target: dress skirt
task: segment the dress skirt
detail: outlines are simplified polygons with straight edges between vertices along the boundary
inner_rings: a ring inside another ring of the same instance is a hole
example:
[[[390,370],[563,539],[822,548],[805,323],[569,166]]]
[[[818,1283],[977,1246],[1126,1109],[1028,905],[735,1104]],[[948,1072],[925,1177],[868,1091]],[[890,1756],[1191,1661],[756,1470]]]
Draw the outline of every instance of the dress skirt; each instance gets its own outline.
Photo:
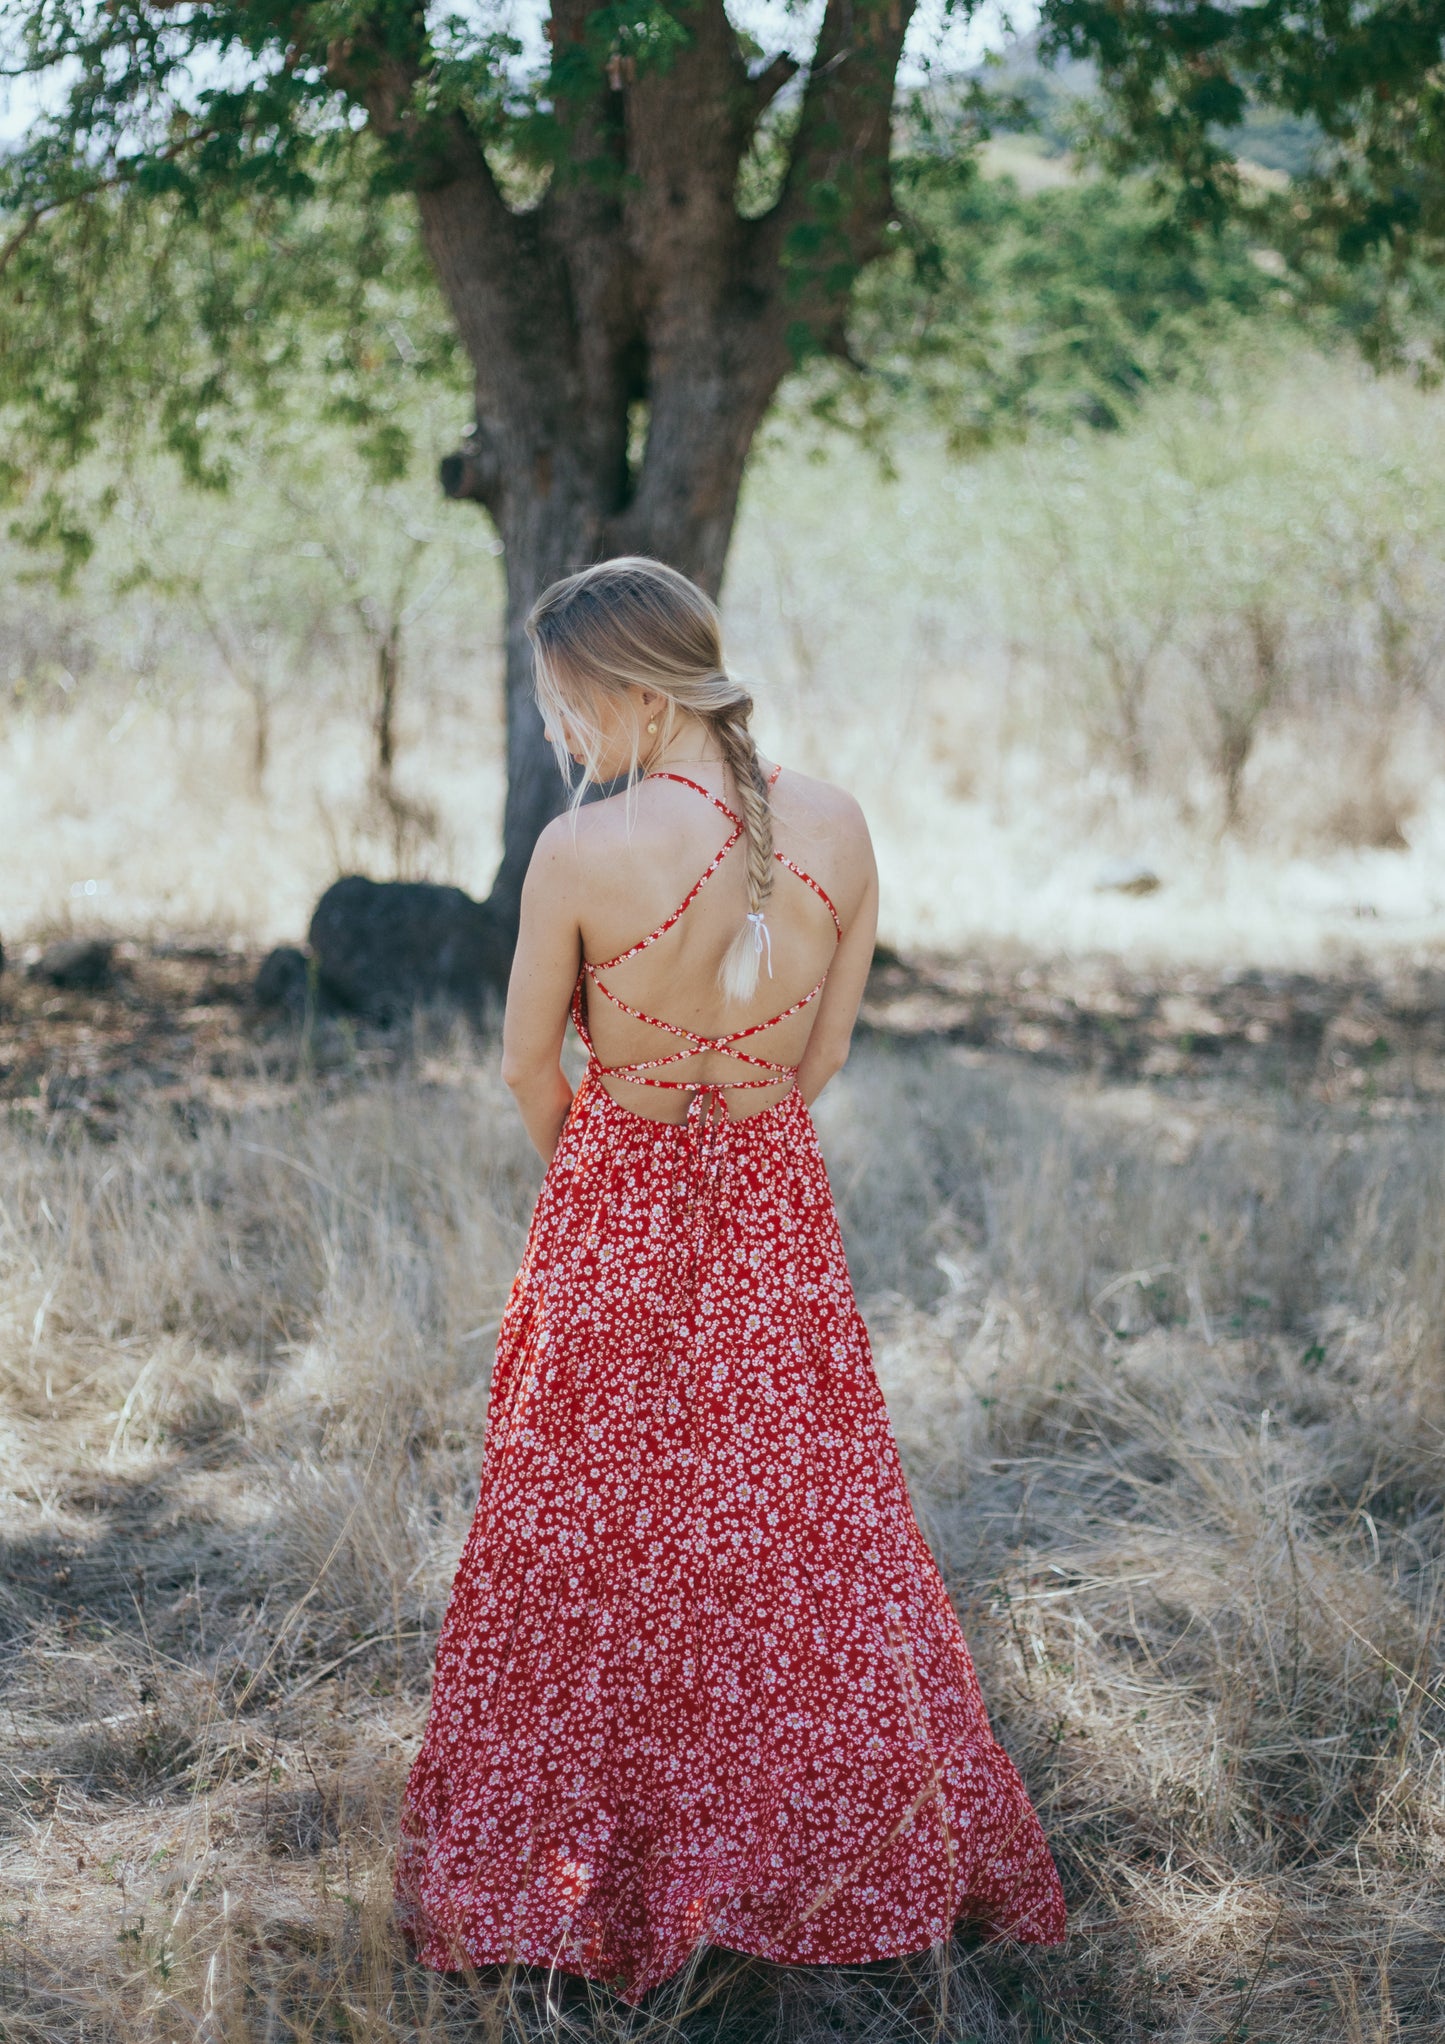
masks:
[[[575,1097],[542,1189],[499,1334],[476,1509],[440,1633],[429,1722],[405,1792],[396,1879],[399,1920],[418,1959],[439,1970],[521,1961],[605,1980],[633,2004],[705,1943],[795,1964],[854,1964],[928,1949],[969,1918],[995,1934],[1048,1945],[1064,1936],[1065,1906],[1050,1851],[1017,1770],[993,1737],[965,1639],[912,1508],[846,1260],[815,1128],[800,1092],[734,1121],[716,1091],[695,1094],[686,1122],[662,1125],[621,1106],[590,1072]]]

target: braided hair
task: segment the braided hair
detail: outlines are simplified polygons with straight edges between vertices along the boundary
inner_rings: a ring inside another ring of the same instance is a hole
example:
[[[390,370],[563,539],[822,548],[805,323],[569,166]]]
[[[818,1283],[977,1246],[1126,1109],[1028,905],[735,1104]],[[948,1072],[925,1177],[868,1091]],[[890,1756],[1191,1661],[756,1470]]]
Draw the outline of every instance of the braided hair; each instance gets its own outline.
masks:
[[[771,940],[764,913],[776,877],[770,793],[748,723],[752,707],[751,697],[743,690],[737,703],[711,719],[737,790],[746,843],[748,914],[721,962],[718,983],[733,1000],[746,1000],[756,990],[765,943],[771,972]]]

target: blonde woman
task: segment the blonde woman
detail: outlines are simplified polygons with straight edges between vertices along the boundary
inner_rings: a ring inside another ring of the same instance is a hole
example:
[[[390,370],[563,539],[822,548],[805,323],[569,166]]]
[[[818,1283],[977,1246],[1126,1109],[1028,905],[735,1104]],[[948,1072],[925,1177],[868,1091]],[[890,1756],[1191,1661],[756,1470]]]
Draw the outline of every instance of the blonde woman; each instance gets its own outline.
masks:
[[[637,557],[603,563],[550,587],[530,618],[538,699],[565,773],[626,787],[549,825],[530,864],[505,1021],[502,1070],[547,1170],[496,1351],[478,1506],[441,1631],[428,1729],[406,1791],[396,1885],[401,1919],[420,1960],[440,1969],[523,1961],[610,1982],[633,2004],[707,1943],[794,1964],[854,1964],[938,1945],[962,1917],[1023,1941],[1059,1941],[1065,1908],[1047,1843],[1015,1768],[993,1739],[967,1646],[913,1512],[858,1311],[809,1105],[844,1063],[875,940],[877,881],[865,820],[848,795],[761,758],[749,730],[750,696],[726,671],[715,607],[679,573]],[[561,1066],[569,1013],[589,1059],[575,1093]]]

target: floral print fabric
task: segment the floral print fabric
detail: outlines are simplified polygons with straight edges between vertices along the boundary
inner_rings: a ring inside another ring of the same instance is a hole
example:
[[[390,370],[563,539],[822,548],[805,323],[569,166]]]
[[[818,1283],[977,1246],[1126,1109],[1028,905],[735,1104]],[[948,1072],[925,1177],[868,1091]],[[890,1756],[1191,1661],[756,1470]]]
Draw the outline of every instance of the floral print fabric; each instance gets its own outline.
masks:
[[[717,1091],[698,1091],[685,1123],[659,1124],[622,1107],[590,1073],[575,1098],[543,1187],[499,1335],[477,1506],[439,1638],[430,1720],[405,1793],[396,1881],[399,1916],[420,1960],[439,1969],[522,1960],[609,1981],[633,2004],[705,1942],[790,1963],[855,1963],[927,1949],[968,1916],[1019,1940],[1054,1943],[1064,1935],[1063,1895],[1039,1822],[1013,1765],[993,1738],[965,1640],[912,1508],[847,1267],[814,1123],[798,1091],[756,1114],[731,1120]]]

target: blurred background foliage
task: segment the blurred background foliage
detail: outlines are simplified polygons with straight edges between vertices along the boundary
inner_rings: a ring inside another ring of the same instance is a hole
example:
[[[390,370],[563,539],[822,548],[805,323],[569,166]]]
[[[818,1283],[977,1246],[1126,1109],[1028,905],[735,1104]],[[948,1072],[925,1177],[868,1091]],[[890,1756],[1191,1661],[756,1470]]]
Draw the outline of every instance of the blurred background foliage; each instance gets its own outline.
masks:
[[[259,437],[299,450],[298,429],[346,430],[357,456],[377,483],[396,482],[418,458],[415,433],[432,389],[446,390],[461,411],[467,382],[452,328],[419,244],[409,199],[387,191],[374,174],[375,145],[357,135],[326,155],[327,168],[299,197],[252,187],[166,194],[98,192],[63,209],[13,249],[0,296],[0,415],[5,423],[0,483],[15,505],[13,534],[55,553],[64,572],[90,551],[119,479],[141,465],[170,462],[179,483],[204,491],[224,490]]]

